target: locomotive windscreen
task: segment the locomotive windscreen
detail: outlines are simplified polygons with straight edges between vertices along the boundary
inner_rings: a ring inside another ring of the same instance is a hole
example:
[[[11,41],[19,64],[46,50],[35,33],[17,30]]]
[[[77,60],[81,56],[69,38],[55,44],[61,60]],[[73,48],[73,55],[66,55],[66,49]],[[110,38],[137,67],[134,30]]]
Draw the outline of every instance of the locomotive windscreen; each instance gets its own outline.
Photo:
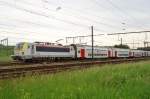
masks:
[[[70,52],[70,49],[69,48],[65,48],[53,47],[46,47],[40,46],[36,46],[36,51],[45,52]]]
[[[15,48],[17,50],[19,50],[23,48],[23,44],[25,43],[20,43],[16,45]]]

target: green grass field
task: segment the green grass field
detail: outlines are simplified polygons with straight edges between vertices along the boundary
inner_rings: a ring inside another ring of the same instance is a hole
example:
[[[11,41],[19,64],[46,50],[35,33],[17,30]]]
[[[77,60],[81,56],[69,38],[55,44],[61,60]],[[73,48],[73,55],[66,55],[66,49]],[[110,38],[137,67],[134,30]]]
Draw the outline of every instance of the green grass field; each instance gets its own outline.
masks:
[[[13,53],[13,47],[8,46],[10,47],[0,46],[0,62],[7,62],[11,61],[11,57],[10,57]]]
[[[13,80],[6,80],[0,81],[0,99],[150,99],[150,61],[146,61],[144,62],[140,62],[133,64],[133,63],[128,64],[112,65],[107,65],[103,67],[96,67],[84,70],[71,71],[55,74],[46,75],[40,76],[36,76],[30,77],[20,78]]]

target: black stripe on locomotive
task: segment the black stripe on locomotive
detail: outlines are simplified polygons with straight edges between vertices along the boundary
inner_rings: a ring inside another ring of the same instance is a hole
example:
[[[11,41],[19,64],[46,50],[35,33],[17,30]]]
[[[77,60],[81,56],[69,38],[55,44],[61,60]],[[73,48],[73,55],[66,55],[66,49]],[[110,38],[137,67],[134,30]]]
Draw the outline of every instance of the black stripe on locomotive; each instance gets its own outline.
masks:
[[[70,52],[70,48],[66,48],[52,47],[48,47],[40,46],[36,46],[36,51],[39,52]]]

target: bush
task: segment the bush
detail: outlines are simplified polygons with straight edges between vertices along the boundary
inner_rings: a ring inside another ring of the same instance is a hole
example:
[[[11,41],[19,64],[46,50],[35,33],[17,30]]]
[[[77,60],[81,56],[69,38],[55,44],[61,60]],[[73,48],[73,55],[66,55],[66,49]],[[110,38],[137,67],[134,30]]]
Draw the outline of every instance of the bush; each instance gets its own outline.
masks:
[[[122,44],[118,45],[114,45],[115,48],[120,48],[129,49],[131,48],[127,45],[123,45]]]

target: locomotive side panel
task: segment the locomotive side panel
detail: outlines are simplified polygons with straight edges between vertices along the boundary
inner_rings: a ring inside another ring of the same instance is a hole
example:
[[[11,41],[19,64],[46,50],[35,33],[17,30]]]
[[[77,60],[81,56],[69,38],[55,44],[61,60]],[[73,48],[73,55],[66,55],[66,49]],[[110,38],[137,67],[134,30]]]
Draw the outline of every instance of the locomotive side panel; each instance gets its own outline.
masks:
[[[58,58],[56,57],[60,58],[64,58],[62,57],[68,58],[72,58],[73,56],[72,50],[74,50],[70,47],[54,47],[40,46],[36,46],[36,51],[34,56],[32,57],[49,57]]]

